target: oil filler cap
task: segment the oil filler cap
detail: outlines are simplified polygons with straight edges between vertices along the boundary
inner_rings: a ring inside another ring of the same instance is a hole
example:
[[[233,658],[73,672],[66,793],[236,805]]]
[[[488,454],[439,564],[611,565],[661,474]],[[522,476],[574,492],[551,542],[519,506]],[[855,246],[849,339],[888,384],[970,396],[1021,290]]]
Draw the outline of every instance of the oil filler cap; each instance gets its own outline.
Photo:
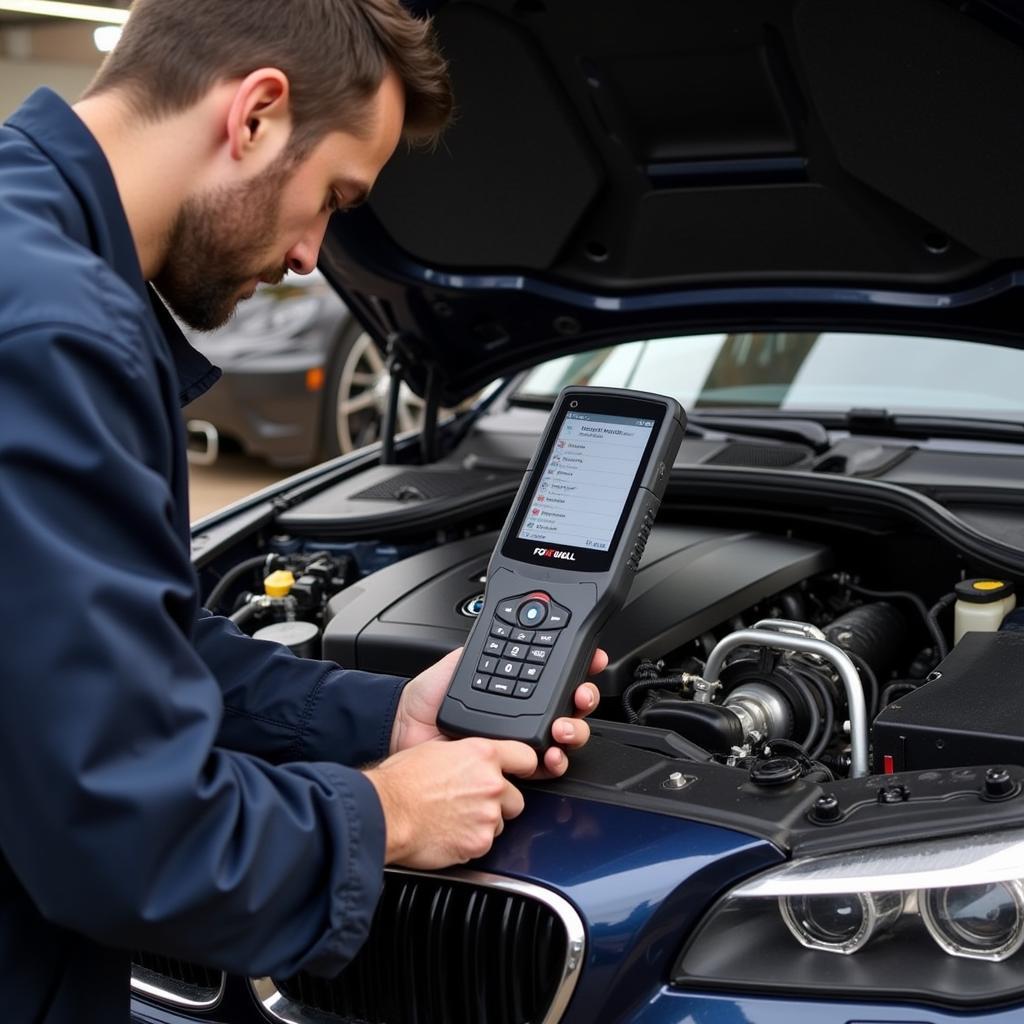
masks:
[[[264,579],[265,594],[272,598],[283,598],[289,596],[295,584],[295,577],[291,571],[281,570],[273,573]]]
[[[777,787],[787,785],[800,779],[802,774],[801,763],[794,758],[785,756],[780,756],[757,761],[750,770],[750,779],[756,785],[764,787]]]

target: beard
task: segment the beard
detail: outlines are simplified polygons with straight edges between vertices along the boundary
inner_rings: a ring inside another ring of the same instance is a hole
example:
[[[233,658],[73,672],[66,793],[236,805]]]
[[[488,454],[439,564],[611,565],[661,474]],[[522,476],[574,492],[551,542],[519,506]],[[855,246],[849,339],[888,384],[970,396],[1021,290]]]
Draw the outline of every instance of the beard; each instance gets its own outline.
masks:
[[[287,152],[253,179],[238,186],[225,187],[188,199],[180,210],[170,233],[165,264],[152,281],[169,307],[185,324],[198,331],[214,331],[229,321],[248,286],[257,278],[271,284],[279,283],[289,270],[283,263],[254,263],[253,253],[263,253],[276,236],[284,186],[295,162]]]

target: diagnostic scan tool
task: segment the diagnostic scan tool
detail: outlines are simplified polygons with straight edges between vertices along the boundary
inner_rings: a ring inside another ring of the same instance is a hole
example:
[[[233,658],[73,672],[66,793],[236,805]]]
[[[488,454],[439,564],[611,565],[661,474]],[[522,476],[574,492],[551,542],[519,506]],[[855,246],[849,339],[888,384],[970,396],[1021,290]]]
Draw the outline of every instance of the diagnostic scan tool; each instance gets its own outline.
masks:
[[[552,745],[551,726],[556,718],[574,713],[573,693],[585,677],[604,624],[623,606],[652,528],[685,427],[685,413],[674,399],[640,392],[575,386],[561,392],[489,563],[483,608],[471,632],[438,716],[438,727],[448,735],[520,740],[540,751]]]

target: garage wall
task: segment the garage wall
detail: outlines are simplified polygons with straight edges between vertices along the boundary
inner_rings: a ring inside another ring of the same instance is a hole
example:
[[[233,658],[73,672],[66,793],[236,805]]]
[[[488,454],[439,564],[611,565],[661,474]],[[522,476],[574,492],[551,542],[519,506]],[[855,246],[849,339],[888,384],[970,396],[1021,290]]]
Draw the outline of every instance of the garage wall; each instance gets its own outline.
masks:
[[[0,119],[5,119],[19,106],[23,99],[37,87],[47,85],[70,102],[76,100],[92,79],[96,69],[84,65],[34,61],[17,61],[0,59]]]

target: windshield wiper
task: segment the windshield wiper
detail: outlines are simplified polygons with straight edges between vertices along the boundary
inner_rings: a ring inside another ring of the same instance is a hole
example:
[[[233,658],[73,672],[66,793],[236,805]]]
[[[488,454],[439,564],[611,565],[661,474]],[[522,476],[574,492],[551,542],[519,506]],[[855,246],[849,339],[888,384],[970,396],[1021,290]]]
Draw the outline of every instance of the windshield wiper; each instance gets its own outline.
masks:
[[[826,427],[814,419],[790,419],[738,414],[727,415],[688,411],[688,422],[700,432],[711,431],[757,437],[788,442],[802,443],[810,447],[817,453],[825,452],[831,444]]]
[[[941,438],[1024,442],[1024,424],[1014,421],[922,414],[896,414],[884,409],[851,409],[848,413],[839,415],[835,426],[839,429],[846,429],[852,434],[914,438],[942,437]]]

